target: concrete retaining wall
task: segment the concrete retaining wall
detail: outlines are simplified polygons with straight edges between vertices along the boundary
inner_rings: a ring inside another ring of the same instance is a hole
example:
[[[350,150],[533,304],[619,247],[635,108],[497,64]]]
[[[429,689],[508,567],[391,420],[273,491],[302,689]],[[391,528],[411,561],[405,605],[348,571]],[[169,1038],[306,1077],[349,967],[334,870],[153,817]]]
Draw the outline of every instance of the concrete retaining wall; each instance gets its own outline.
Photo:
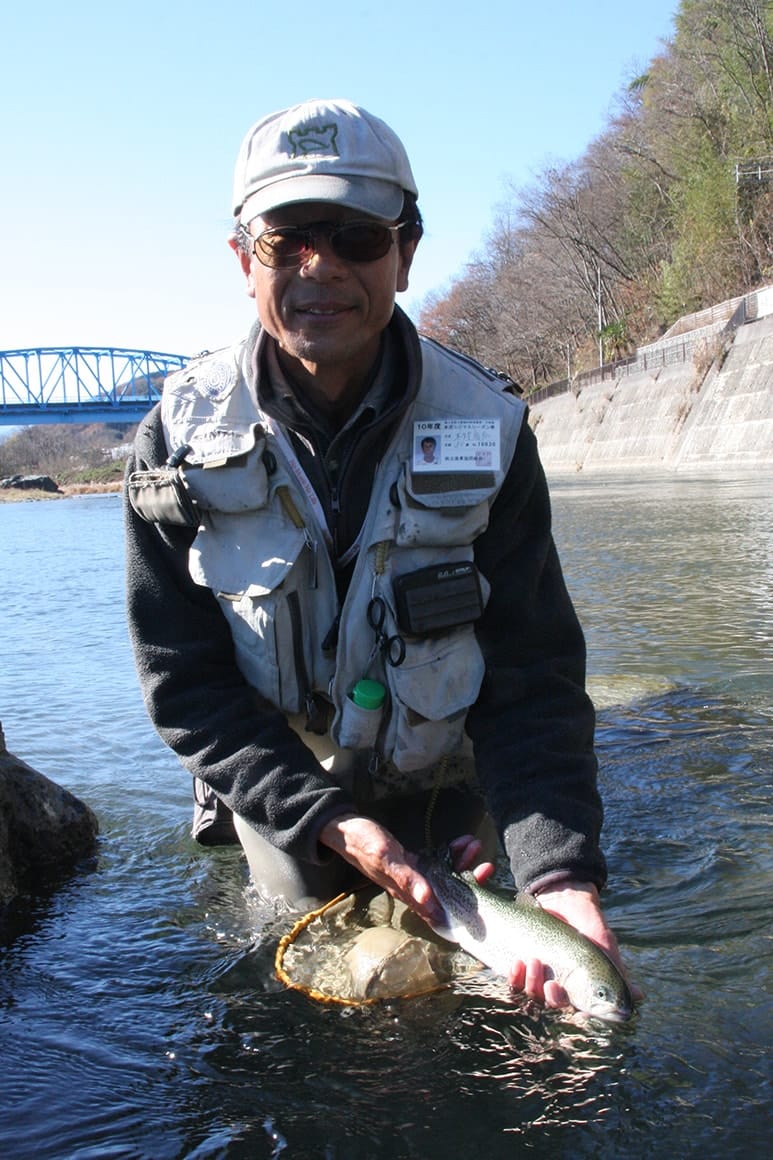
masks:
[[[773,467],[773,315],[764,316],[739,328],[706,372],[706,350],[699,350],[691,361],[598,383],[535,404],[529,419],[538,439],[543,464],[550,473],[643,470],[701,471]]]

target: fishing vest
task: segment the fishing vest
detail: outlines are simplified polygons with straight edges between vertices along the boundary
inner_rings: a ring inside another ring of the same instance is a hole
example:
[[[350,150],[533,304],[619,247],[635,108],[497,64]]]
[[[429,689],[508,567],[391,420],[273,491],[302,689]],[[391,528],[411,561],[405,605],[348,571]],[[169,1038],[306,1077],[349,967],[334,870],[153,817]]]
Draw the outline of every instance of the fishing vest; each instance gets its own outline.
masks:
[[[166,380],[161,415],[169,449],[186,448],[181,473],[197,514],[198,530],[187,561],[194,582],[212,589],[230,626],[237,664],[248,683],[280,710],[335,780],[350,788],[355,775],[361,789],[364,769],[370,797],[433,785],[436,767],[442,758],[445,784],[474,777],[471,746],[464,730],[467,711],[477,698],[485,672],[473,620],[444,627],[441,608],[446,587],[458,574],[478,584],[481,611],[490,595],[486,579],[474,573],[473,544],[488,525],[490,508],[510,466],[526,405],[503,390],[501,380],[477,364],[430,341],[422,340],[422,378],[417,396],[404,415],[376,469],[349,590],[339,610],[329,534],[319,504],[287,438],[273,419],[260,411],[246,374],[244,346],[204,356]],[[387,690],[383,704],[375,709],[356,704],[351,694],[361,679],[379,682]],[[423,448],[441,452],[441,463],[425,461]],[[422,630],[422,609],[429,614],[430,631]],[[398,609],[397,588],[407,609]],[[319,705],[328,709],[320,724]]]

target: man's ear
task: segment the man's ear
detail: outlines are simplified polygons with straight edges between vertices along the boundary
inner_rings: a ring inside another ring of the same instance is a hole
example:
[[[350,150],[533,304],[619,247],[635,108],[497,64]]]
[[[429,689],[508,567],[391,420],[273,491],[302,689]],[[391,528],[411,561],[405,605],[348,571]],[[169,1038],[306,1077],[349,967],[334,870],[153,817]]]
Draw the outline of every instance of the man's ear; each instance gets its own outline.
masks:
[[[253,298],[255,297],[255,288],[252,267],[252,256],[246,253],[234,234],[227,239],[229,246],[236,255],[247,282],[247,295]]]
[[[418,245],[418,239],[401,244],[399,247],[399,262],[397,274],[396,289],[397,292],[402,292],[408,289],[409,281],[409,273],[415,252]]]

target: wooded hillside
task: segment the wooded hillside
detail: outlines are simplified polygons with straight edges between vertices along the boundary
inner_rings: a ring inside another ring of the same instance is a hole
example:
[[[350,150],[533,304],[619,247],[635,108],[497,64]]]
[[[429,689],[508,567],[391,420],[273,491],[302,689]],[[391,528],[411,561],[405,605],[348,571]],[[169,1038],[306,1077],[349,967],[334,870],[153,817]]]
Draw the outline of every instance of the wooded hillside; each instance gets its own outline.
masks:
[[[619,357],[661,333],[679,316],[750,290],[773,278],[773,3],[762,0],[681,0],[675,20],[675,34],[643,74],[630,80],[616,97],[607,128],[576,161],[545,166],[532,184],[512,190],[493,224],[484,249],[442,293],[431,297],[422,305],[420,330],[508,374],[526,390]]]
[[[119,448],[133,438],[137,425],[115,424],[74,425],[70,424],[44,424],[24,428],[0,444],[0,479],[18,474],[43,473],[52,476],[59,484],[91,482],[118,482],[122,477],[125,462]]]

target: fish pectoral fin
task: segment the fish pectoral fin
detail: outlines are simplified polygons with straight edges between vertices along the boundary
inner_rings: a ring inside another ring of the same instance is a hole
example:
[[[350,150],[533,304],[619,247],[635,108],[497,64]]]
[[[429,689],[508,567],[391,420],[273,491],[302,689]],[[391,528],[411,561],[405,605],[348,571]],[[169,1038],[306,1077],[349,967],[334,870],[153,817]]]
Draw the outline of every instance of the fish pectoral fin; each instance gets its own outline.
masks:
[[[487,932],[486,924],[482,916],[478,912],[465,917],[463,925],[466,931],[475,942],[481,943],[485,940]]]
[[[454,932],[450,927],[439,924],[431,924],[430,929],[440,938],[452,944],[458,945],[458,940]]]

